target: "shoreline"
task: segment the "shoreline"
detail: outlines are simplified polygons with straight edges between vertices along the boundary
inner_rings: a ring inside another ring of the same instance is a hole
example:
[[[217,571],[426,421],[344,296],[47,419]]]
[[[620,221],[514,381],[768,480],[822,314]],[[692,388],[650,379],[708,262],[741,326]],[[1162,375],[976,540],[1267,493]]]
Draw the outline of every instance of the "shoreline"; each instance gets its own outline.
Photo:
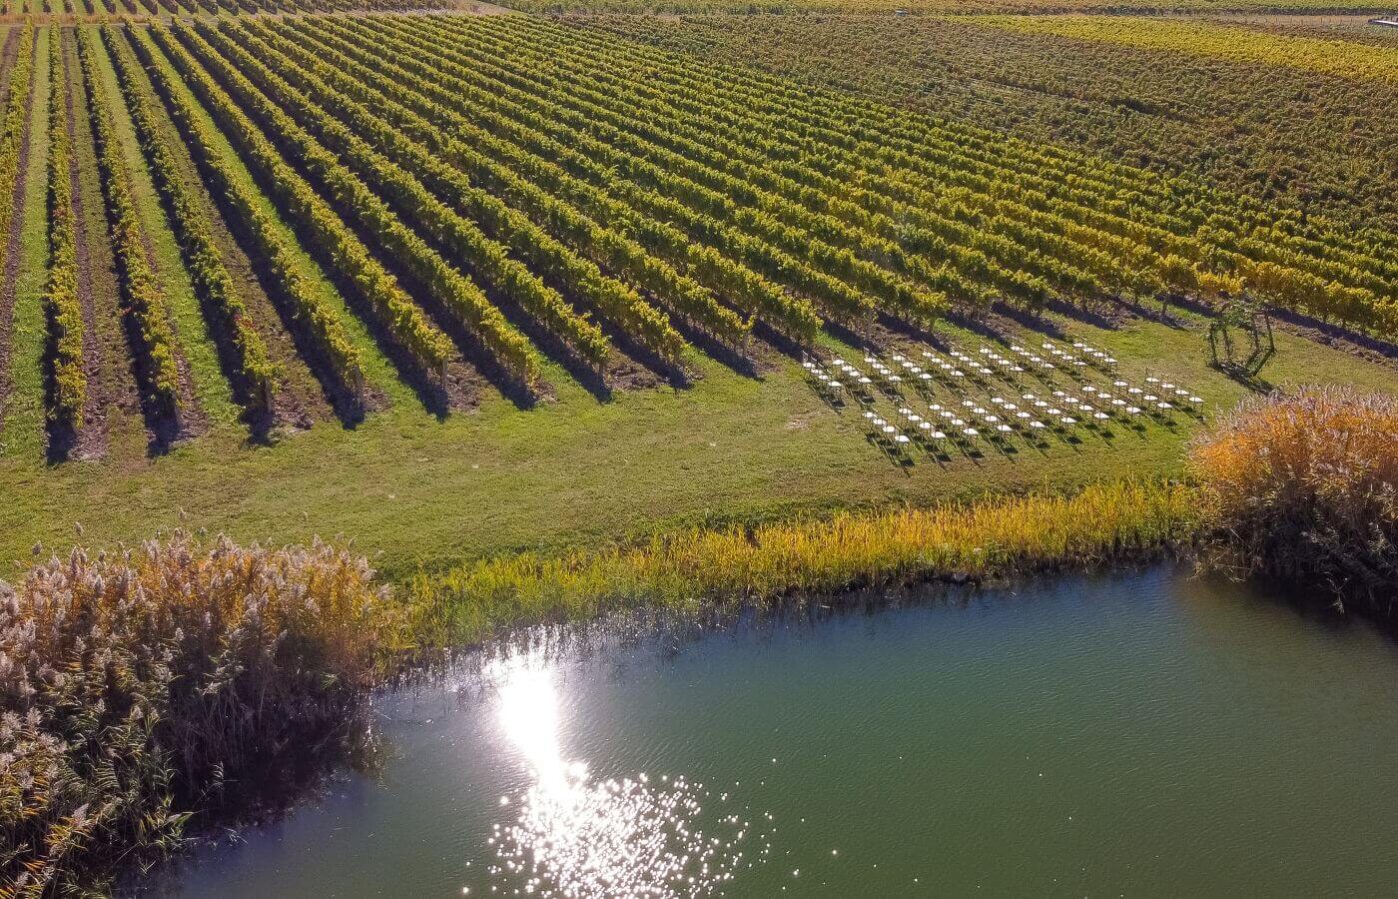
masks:
[[[547,555],[520,553],[471,562],[442,574],[417,576],[406,587],[414,665],[485,643],[523,626],[595,619],[615,611],[643,608],[715,613],[743,606],[767,607],[790,598],[939,581],[961,584],[1074,569],[1091,570],[1108,563],[1156,558],[1194,540],[1199,530],[1194,488],[1164,480],[1098,483],[1071,494],[1035,493],[872,513],[839,513],[827,518],[800,518],[786,522],[712,529],[698,528],[653,537],[636,544]]]
[[[694,645],[700,658],[714,646],[741,645],[760,655],[768,652],[769,640],[829,646],[819,635],[832,625],[836,633],[848,633],[848,625],[889,630],[885,616],[942,616],[949,612],[963,613],[979,633],[996,633],[994,622],[981,620],[987,610],[1002,623],[1042,601],[1052,602],[1066,594],[1094,597],[1099,586],[1119,582],[1195,581],[1197,574],[1187,560],[1120,558],[1086,571],[1073,567],[1050,573],[1022,573],[1005,579],[960,585],[940,580],[928,584],[856,590],[820,601],[815,596],[754,610],[744,609],[722,617],[636,610],[611,618],[540,626],[506,634],[470,651],[443,671],[377,692],[372,701],[382,724],[392,719],[395,710],[422,706],[429,725],[435,719],[478,714],[498,684],[499,673],[519,661],[556,672],[555,682],[574,684],[576,676],[596,677],[598,671],[615,671],[626,676],[683,663]],[[342,768],[263,820],[240,823],[235,829],[192,844],[189,851],[152,873],[152,879],[128,884],[117,896],[181,896],[184,883],[207,892],[209,883],[220,883],[222,859],[251,843],[250,853],[265,852],[270,840],[258,829],[269,824],[279,834],[284,823],[304,813],[310,821],[322,821],[321,805],[336,807],[348,784],[374,782],[381,772],[389,785],[394,783],[393,766],[402,774],[399,738],[390,725],[383,745],[387,768],[362,773]],[[1297,630],[1309,630],[1328,621],[1305,616],[1285,598],[1268,595],[1261,602],[1289,620]],[[1223,584],[1215,590],[1255,592],[1223,576],[1201,575],[1200,580]],[[1342,623],[1375,631],[1369,620],[1350,617]],[[1118,593],[1121,602],[1152,601]],[[210,881],[207,865],[216,872]]]
[[[765,638],[793,628],[812,629],[850,617],[891,613],[929,611],[946,604],[967,605],[984,600],[1012,606],[1034,601],[1020,593],[1053,589],[1066,580],[1102,581],[1146,577],[1167,568],[1169,577],[1187,576],[1188,562],[1165,552],[1118,556],[1095,564],[1069,565],[961,581],[945,577],[849,588],[834,595],[787,595],[769,605],[683,610],[652,606],[613,611],[596,618],[524,625],[505,631],[476,646],[463,648],[449,660],[378,687],[369,701],[379,715],[385,707],[434,700],[439,693],[464,706],[478,702],[492,677],[490,667],[516,655],[561,662],[575,670],[594,670],[618,658],[669,661],[689,647],[716,638]],[[242,846],[245,836],[265,827],[275,827],[332,796],[336,788],[359,777],[378,777],[381,767],[392,763],[393,742],[373,743],[368,764],[343,763],[321,772],[294,793],[246,817],[189,835],[183,850],[146,873],[130,872],[112,893],[122,899],[178,895],[179,885],[211,854]],[[458,706],[446,714],[462,713]]]
[[[70,860],[63,881],[107,888],[141,864],[177,857],[191,839],[288,809],[330,772],[372,756],[371,703],[384,690],[443,672],[472,655],[482,659],[538,626],[604,627],[632,615],[633,633],[672,614],[697,626],[850,603],[872,608],[919,584],[976,587],[1036,576],[1104,571],[1188,554],[1224,573],[1314,586],[1303,602],[1311,606],[1355,588],[1353,610],[1383,620],[1385,609],[1374,601],[1392,582],[1337,581],[1336,572],[1387,571],[1389,543],[1370,535],[1390,522],[1390,476],[1393,400],[1325,389],[1245,404],[1190,452],[1194,480],[1102,479],[1072,493],[1041,492],[761,524],[695,527],[601,548],[492,556],[396,585],[377,576],[365,558],[321,542],[278,549],[177,532],[163,540],[91,555],[80,549],[33,567],[0,604],[0,651],[16,662],[12,702],[19,747],[0,781],[35,817],[24,825],[39,845],[81,820],[93,850]],[[77,775],[105,759],[115,738],[144,778],[141,789],[113,797],[105,783]],[[81,817],[94,802],[119,806],[116,822],[165,816],[154,839]],[[75,772],[55,797],[35,774],[52,768]]]

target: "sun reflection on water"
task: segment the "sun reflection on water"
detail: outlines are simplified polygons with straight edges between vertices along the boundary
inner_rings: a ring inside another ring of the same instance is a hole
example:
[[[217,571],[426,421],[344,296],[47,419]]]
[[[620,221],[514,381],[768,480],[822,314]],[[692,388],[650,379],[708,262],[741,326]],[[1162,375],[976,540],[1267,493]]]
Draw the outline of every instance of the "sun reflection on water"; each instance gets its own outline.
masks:
[[[594,779],[584,761],[567,759],[560,740],[560,710],[554,670],[539,658],[521,654],[499,661],[487,673],[498,687],[498,720],[504,734],[530,768],[531,782],[519,797],[501,797],[501,806],[516,815],[512,822],[496,824],[491,841],[499,860],[490,870],[497,882],[492,889],[498,893],[581,899],[608,897],[693,897],[719,894],[739,866],[751,867],[739,846],[755,829],[737,809],[729,810],[727,793],[713,801],[704,786],[681,777],[651,777],[642,772],[630,777]],[[717,806],[707,817],[708,833],[699,824],[706,803]]]

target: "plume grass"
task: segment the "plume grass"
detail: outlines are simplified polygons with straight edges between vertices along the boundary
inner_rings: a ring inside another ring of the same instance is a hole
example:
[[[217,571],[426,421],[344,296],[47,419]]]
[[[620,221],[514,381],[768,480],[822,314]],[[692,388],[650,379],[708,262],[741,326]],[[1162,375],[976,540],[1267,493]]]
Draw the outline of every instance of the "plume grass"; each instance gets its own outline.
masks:
[[[1331,386],[1249,400],[1199,438],[1191,448],[1192,469],[1198,481],[1208,525],[1219,535],[1223,557],[1242,574],[1264,574],[1287,579],[1303,586],[1325,586],[1335,598],[1357,599],[1388,613],[1398,592],[1398,401],[1393,397]]]
[[[188,819],[249,803],[271,771],[293,776],[351,736],[375,682],[377,652],[391,640],[392,618],[364,561],[319,544],[308,549],[268,550],[238,547],[223,538],[204,545],[181,533],[169,541],[92,557],[80,549],[32,568],[16,589],[0,588],[0,898],[101,893],[126,866],[150,863],[180,847]]]

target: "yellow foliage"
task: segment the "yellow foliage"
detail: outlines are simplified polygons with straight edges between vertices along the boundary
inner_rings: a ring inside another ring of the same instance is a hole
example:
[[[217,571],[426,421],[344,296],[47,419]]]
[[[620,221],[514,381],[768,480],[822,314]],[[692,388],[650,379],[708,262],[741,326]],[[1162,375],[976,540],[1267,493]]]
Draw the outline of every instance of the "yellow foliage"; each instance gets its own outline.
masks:
[[[530,554],[481,561],[440,576],[418,578],[413,587],[414,630],[428,647],[454,646],[482,639],[500,628],[522,622],[591,615],[611,609],[647,604],[680,609],[770,602],[785,595],[835,591],[865,585],[902,583],[958,574],[973,578],[1072,564],[1090,564],[1122,555],[1152,551],[1192,534],[1194,518],[1190,488],[1172,484],[1124,482],[1091,486],[1073,496],[1038,494],[872,514],[842,513],[829,520],[808,520],[720,530],[696,529],[630,546],[547,557]]]
[[[1329,387],[1270,397],[1245,404],[1198,441],[1192,450],[1192,464],[1203,489],[1204,508],[1209,524],[1228,535],[1244,569],[1265,571],[1335,587],[1373,591],[1392,590],[1398,581],[1398,400],[1389,396],[1361,394],[1349,388]]]
[[[1128,45],[1145,49],[1174,51],[1229,60],[1303,69],[1345,78],[1398,81],[1398,49],[1351,41],[1270,34],[1240,26],[1206,22],[1177,21],[1155,18],[1064,16],[981,17],[977,22],[1002,28]]]

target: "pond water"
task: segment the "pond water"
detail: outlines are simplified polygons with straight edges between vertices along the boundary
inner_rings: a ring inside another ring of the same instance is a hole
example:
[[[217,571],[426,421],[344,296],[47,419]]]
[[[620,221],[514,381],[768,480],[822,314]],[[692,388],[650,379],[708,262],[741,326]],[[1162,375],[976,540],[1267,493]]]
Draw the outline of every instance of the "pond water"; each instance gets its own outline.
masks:
[[[188,897],[549,896],[584,897],[663,896],[1174,895],[1246,891],[1249,895],[1391,894],[1398,881],[1398,648],[1369,628],[1309,619],[1244,587],[1162,568],[1134,574],[1063,579],[1002,591],[967,592],[870,612],[843,612],[736,628],[691,639],[579,652],[524,651],[494,660],[446,685],[381,703],[381,725],[394,755],[377,778],[352,777],[277,824],[245,834],[245,842],[196,856],[161,893]]]

